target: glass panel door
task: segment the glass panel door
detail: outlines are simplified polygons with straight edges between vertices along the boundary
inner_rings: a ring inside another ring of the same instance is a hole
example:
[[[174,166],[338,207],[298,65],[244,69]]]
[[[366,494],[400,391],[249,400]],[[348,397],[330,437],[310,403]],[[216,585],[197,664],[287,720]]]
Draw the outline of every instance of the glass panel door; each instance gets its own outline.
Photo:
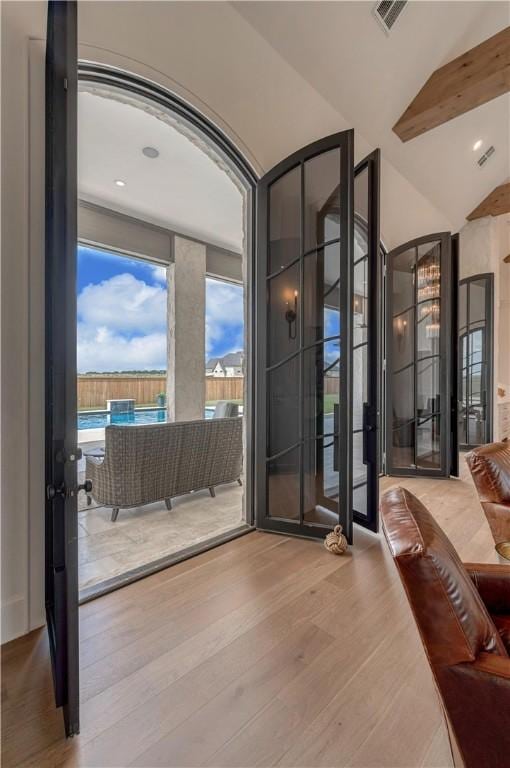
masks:
[[[258,237],[257,378],[257,523],[260,528],[313,537],[321,537],[340,522],[347,536],[351,538],[351,445],[347,437],[351,432],[351,315],[350,310],[352,251],[352,186],[353,180],[352,131],[345,131],[310,145],[281,163],[260,181],[257,194]]]
[[[490,442],[492,438],[492,357],[493,273],[486,273],[461,280],[459,284],[459,412],[458,416],[459,434],[459,444],[461,448],[470,448]]]
[[[48,8],[46,63],[46,233],[45,253],[46,293],[45,397],[46,401],[45,428],[46,491],[45,526],[46,562],[46,613],[54,681],[56,705],[63,708],[66,734],[70,736],[79,733],[78,567],[77,461],[78,457],[76,421],[76,298],[77,202],[77,10],[75,2],[50,2]]]
[[[448,475],[450,471],[450,434],[451,400],[450,396],[451,358],[450,270],[451,238],[446,232],[417,239],[398,248],[387,255],[387,338],[386,445],[387,473],[397,475]]]
[[[451,336],[450,371],[450,405],[451,409],[450,426],[450,475],[458,478],[460,473],[459,464],[459,447],[458,416],[459,404],[458,399],[459,377],[458,361],[459,357],[459,346],[458,341],[459,333],[458,329],[459,275],[459,260],[460,238],[458,232],[451,237],[450,300]]]
[[[377,320],[380,311],[381,257],[379,227],[379,151],[377,150],[356,166],[354,174],[354,228],[353,261],[352,332],[353,349],[352,356],[353,394],[352,445],[353,467],[353,518],[356,523],[375,531],[378,527],[378,486],[379,482],[378,419],[378,347]]]

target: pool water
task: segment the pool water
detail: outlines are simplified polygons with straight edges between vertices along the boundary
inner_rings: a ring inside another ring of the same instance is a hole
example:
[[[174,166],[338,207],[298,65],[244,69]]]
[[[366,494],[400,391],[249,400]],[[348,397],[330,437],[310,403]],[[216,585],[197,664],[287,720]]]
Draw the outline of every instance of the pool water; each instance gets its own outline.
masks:
[[[78,412],[77,424],[78,430],[94,429],[103,428],[111,424],[123,425],[132,424],[136,425],[158,423],[167,421],[167,408],[137,408],[133,411],[120,412],[112,414],[104,410],[100,411]],[[214,408],[205,408],[205,419],[212,418],[214,412]]]

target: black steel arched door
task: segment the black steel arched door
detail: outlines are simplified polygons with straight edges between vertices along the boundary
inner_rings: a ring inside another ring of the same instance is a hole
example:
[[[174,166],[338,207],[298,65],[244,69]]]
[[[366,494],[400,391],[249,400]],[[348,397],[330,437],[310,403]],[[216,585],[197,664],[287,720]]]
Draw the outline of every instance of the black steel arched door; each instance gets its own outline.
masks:
[[[46,507],[45,512],[46,578],[45,582],[47,622],[57,706],[63,708],[66,734],[70,736],[79,733],[78,559],[77,468],[78,457],[76,415],[76,259],[77,237],[77,7],[75,2],[49,2],[48,7],[46,62],[46,236],[45,251],[46,295],[45,394],[46,408],[45,421]]]
[[[458,388],[459,392],[458,436],[460,448],[467,449],[492,441],[493,362],[493,290],[494,276],[492,272],[468,277],[459,282],[459,343],[458,347],[459,361]]]
[[[352,533],[352,325],[351,302],[353,259],[353,131],[345,131],[316,142],[293,154],[264,176],[258,185],[257,200],[257,415],[257,474],[256,497],[257,523],[260,528],[311,537],[322,537],[340,522],[350,540]]]
[[[456,420],[455,414],[456,394],[452,382],[452,363],[457,333],[452,315],[452,291],[455,287],[452,280],[452,239],[450,233],[438,233],[415,239],[391,251],[387,257],[386,302],[386,472],[390,475],[448,476],[452,471],[452,425]]]

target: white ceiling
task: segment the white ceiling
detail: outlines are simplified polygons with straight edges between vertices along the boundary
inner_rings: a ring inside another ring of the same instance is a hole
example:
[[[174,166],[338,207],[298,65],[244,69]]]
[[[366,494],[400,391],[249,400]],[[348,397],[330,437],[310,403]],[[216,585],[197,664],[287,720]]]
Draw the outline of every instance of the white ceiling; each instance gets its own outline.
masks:
[[[223,170],[205,153],[180,132],[152,115],[134,106],[86,92],[80,92],[78,102],[78,177],[79,195],[84,199],[174,230],[239,253],[242,249],[243,204],[241,192]],[[156,147],[160,153],[158,158],[150,159],[141,154],[144,146]],[[114,181],[120,179],[126,182],[125,188],[116,186]]]
[[[510,24],[510,5],[506,2],[410,2],[387,37],[372,15],[373,2],[234,2],[234,7],[271,46],[373,146],[381,147],[384,156],[458,228],[464,224],[466,215],[495,187],[509,176],[509,131],[510,95],[502,96],[443,125],[405,144],[392,132],[392,127],[434,70]],[[482,169],[475,160],[492,143],[497,151]],[[476,154],[471,148],[477,139],[483,139],[483,147]]]
[[[388,38],[372,16],[372,1],[366,2],[114,3],[83,3],[80,19],[81,37],[97,46],[85,52],[85,58],[102,60],[100,51],[113,48],[133,58],[111,62],[135,71],[135,58],[153,66],[146,75],[158,80],[161,72],[169,72],[192,102],[196,101],[258,161],[258,168],[266,169],[306,142],[348,126],[355,127],[357,158],[374,147],[382,147],[382,233],[389,248],[426,231],[461,228],[468,213],[496,186],[509,177],[509,95],[498,98],[403,145],[391,128],[432,72],[438,67],[508,25],[509,5],[505,2],[409,2]],[[140,154],[140,147],[157,139],[140,139],[138,128],[120,120],[112,131],[101,117],[84,122],[80,119],[80,160],[89,147],[85,161],[80,163],[80,187],[90,198],[169,226],[189,227],[189,233],[238,251],[241,241],[240,222],[234,233],[230,214],[215,211],[222,196],[207,193],[199,183],[184,202],[182,183],[171,184],[178,176],[177,158],[170,175],[170,163],[165,163],[165,177],[157,182],[142,171],[155,165]],[[138,156],[141,183],[118,190],[111,183],[121,173],[112,161],[123,156],[122,168],[129,168]],[[497,152],[482,169],[477,166],[476,158],[492,142]],[[479,152],[472,152],[472,144],[480,137],[484,143]],[[142,114],[129,116],[136,119],[159,122]],[[117,26],[120,4],[123,24]],[[102,142],[110,142],[103,155]],[[158,126],[168,135],[171,131],[165,126]]]

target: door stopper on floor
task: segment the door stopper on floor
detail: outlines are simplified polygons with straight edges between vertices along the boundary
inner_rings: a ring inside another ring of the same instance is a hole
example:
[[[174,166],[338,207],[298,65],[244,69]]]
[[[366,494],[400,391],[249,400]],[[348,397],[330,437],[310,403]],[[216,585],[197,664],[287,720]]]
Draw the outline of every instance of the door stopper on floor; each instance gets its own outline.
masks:
[[[327,534],[324,541],[324,545],[328,551],[341,556],[348,548],[348,543],[346,538],[342,531],[342,525],[337,525],[332,532]]]

